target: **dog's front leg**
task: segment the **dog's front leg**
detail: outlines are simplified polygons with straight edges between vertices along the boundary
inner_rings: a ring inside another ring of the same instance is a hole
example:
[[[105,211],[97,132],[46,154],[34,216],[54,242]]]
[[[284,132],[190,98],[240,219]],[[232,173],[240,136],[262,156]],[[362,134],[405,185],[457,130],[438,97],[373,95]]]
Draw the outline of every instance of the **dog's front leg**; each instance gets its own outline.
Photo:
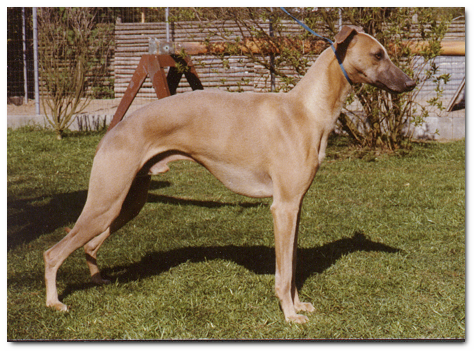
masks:
[[[274,201],[271,208],[274,222],[275,243],[276,257],[275,290],[276,294],[279,299],[286,320],[298,323],[304,323],[308,321],[307,317],[296,313],[297,310],[313,311],[314,309],[311,304],[304,304],[299,301],[295,283],[296,256],[298,221],[300,206],[300,202],[290,202]]]

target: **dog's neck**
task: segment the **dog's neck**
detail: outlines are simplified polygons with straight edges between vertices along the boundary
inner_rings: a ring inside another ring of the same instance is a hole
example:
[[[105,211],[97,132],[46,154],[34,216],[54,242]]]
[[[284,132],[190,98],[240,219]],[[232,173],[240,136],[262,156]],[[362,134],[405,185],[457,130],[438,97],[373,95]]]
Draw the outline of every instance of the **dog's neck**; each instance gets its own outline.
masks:
[[[327,118],[331,120],[331,126],[334,126],[350,90],[351,86],[344,76],[335,56],[330,47],[323,52],[301,80],[290,93],[295,96],[295,99],[305,106],[311,118]],[[320,111],[321,107],[326,110]]]

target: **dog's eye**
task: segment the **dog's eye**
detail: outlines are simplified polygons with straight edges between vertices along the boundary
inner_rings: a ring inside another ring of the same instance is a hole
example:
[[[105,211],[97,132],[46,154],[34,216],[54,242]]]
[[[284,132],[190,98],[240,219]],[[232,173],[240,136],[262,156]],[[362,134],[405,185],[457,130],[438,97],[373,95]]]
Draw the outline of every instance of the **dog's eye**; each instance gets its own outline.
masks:
[[[382,60],[384,55],[383,52],[384,51],[379,51],[374,54],[374,55],[377,60]]]

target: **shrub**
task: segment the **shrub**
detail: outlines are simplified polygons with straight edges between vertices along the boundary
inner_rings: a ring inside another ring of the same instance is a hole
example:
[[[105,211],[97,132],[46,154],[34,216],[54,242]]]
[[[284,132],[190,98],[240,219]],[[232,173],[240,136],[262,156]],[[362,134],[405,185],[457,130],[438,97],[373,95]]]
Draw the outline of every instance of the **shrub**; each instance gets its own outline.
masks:
[[[41,8],[38,18],[40,31],[39,54],[44,98],[42,99],[44,112],[48,121],[56,132],[57,138],[61,139],[64,130],[72,123],[74,115],[81,112],[90,102],[89,88],[104,75],[110,53],[110,42],[113,31],[111,26],[97,23],[96,16],[97,9],[89,8]]]

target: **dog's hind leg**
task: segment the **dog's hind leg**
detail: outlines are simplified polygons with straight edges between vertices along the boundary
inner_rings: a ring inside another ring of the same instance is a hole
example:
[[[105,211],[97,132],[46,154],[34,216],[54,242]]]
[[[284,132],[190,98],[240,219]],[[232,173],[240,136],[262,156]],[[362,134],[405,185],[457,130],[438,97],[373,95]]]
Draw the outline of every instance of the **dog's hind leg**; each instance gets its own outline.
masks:
[[[102,278],[100,271],[97,265],[97,252],[102,244],[108,236],[119,229],[137,215],[146,203],[151,176],[140,176],[135,178],[133,182],[119,214],[117,218],[113,222],[109,229],[91,240],[84,246],[87,264],[90,270],[92,282],[96,284],[105,284],[111,282]]]
[[[86,212],[86,216],[80,217],[73,229],[58,243],[44,253],[46,293],[46,305],[62,311],[67,311],[67,306],[59,301],[56,285],[56,278],[58,269],[68,256],[77,249],[84,245],[95,237],[101,234],[107,237],[110,225],[95,225],[98,221],[105,222],[102,215],[96,218],[90,218]]]
[[[113,153],[97,153],[92,169],[87,200],[83,210],[74,227],[62,240],[44,253],[46,293],[46,304],[59,310],[67,311],[67,306],[59,301],[56,286],[56,277],[58,269],[68,256],[77,249],[92,241],[91,245],[92,251],[98,248],[103,241],[110,233],[112,225],[122,211],[122,206],[125,200],[140,166],[138,162],[123,162],[124,157],[113,148]],[[116,164],[121,164],[120,172],[117,172]],[[98,236],[100,236],[97,240],[92,240]]]
[[[86,261],[91,275],[91,281],[95,284],[101,285],[102,284],[106,284],[110,283],[110,281],[102,278],[100,271],[97,264],[97,253],[100,247],[106,238],[110,236],[111,232],[110,228],[109,228],[101,234],[90,241],[85,245],[84,244],[84,249],[86,257]]]
[[[97,252],[100,247],[105,240],[110,234],[110,229],[107,229],[106,231],[91,240],[85,245],[84,244],[84,248],[86,255],[86,261],[91,273],[91,279],[93,283],[100,285],[109,283],[110,281],[102,279],[100,272],[97,266],[97,262],[96,258]],[[68,233],[72,230],[69,228],[65,228],[66,232]]]

